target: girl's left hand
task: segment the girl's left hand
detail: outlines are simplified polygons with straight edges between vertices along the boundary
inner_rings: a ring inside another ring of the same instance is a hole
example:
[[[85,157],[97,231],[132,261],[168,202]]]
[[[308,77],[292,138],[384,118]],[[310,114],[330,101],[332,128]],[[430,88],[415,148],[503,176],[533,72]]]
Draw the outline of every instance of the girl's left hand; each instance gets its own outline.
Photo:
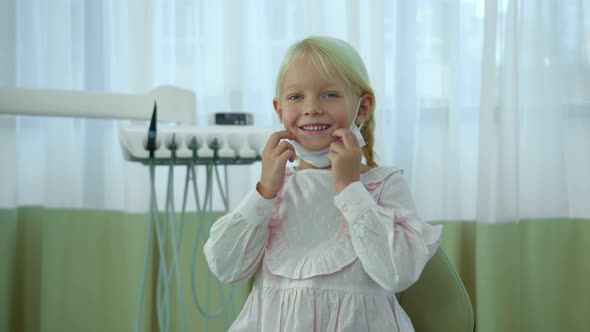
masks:
[[[357,138],[349,129],[343,128],[339,128],[333,132],[332,136],[341,138],[330,145],[330,152],[328,153],[328,157],[331,162],[332,168],[332,179],[335,189],[340,192],[352,183],[360,180],[362,153],[360,145]]]

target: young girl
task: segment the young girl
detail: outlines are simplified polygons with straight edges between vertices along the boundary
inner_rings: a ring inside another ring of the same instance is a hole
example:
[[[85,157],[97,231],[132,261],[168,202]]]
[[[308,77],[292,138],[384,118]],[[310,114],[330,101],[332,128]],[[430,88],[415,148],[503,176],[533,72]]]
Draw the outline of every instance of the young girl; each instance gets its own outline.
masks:
[[[252,291],[230,331],[413,331],[412,323],[394,296],[412,285],[419,277],[426,263],[438,248],[442,229],[422,222],[416,214],[410,192],[399,168],[378,167],[373,160],[373,114],[375,99],[364,64],[354,49],[342,40],[325,37],[311,37],[295,44],[288,50],[278,74],[273,105],[285,129],[270,136],[262,156],[262,175],[257,185],[243,200],[237,208],[216,221],[204,249],[209,268],[220,280],[227,283],[238,282],[256,274]],[[297,156],[300,162],[293,168],[286,168],[287,160],[293,161]],[[367,164],[361,164],[363,155]]]

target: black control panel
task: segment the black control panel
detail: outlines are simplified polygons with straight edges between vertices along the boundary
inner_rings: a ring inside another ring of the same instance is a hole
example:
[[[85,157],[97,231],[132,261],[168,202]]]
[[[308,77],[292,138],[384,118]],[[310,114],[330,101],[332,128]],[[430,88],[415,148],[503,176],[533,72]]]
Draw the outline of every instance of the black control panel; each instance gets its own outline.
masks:
[[[252,114],[250,113],[228,113],[225,112],[221,113],[213,113],[214,121],[214,125],[253,125]]]

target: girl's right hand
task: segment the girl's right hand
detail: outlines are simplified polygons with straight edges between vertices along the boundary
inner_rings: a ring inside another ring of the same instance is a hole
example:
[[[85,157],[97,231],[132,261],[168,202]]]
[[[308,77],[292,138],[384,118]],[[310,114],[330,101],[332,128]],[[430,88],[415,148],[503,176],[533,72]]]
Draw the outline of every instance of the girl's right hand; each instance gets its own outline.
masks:
[[[262,153],[262,171],[261,178],[257,186],[257,190],[264,198],[269,199],[276,197],[276,196],[281,189],[283,184],[286,164],[287,160],[294,162],[296,155],[293,146],[285,141],[281,141],[281,139],[294,139],[293,135],[289,132],[284,130],[273,133],[268,140],[266,145]]]

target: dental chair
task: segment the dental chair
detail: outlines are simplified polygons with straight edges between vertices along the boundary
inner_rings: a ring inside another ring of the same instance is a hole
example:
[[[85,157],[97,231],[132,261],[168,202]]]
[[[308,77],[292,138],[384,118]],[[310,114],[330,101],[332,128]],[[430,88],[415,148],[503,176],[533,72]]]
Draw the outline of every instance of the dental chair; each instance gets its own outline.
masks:
[[[416,332],[474,332],[474,315],[471,302],[462,281],[442,248],[439,249],[426,265],[419,280],[408,289],[400,293],[396,294],[399,302],[411,319]]]

